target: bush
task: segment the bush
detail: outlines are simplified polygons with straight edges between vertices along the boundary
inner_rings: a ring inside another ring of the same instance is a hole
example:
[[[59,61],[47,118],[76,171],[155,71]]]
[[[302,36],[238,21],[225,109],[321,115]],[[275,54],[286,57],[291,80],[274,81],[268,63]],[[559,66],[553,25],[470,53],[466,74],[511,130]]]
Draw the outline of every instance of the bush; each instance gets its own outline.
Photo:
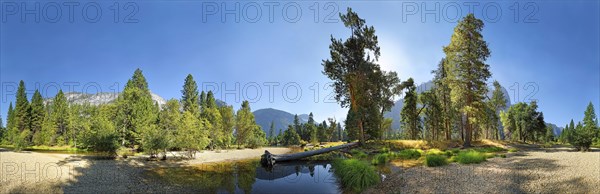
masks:
[[[467,151],[461,152],[453,159],[459,163],[463,164],[480,163],[486,160],[486,156],[482,153],[472,150]]]
[[[398,153],[398,157],[402,158],[403,159],[419,159],[417,158],[421,157],[421,150],[413,149],[406,149],[404,150],[403,150]]]
[[[371,162],[373,165],[384,164],[388,162],[393,158],[395,158],[396,154],[390,153],[381,153],[383,154],[378,154],[373,158]]]
[[[25,130],[18,135],[13,137],[13,140],[15,151],[20,151],[26,148],[29,144],[28,140],[27,140],[30,135],[30,131],[29,130]]]
[[[446,157],[442,155],[438,155],[434,154],[435,155],[427,155],[425,158],[425,165],[429,167],[433,167],[447,165],[448,163],[447,159]]]
[[[334,161],[332,165],[334,170],[335,175],[338,177],[342,185],[343,186],[357,193],[359,193],[365,189],[379,183],[380,179],[378,174],[376,172],[374,167],[365,163],[355,159],[341,160],[339,159]]]

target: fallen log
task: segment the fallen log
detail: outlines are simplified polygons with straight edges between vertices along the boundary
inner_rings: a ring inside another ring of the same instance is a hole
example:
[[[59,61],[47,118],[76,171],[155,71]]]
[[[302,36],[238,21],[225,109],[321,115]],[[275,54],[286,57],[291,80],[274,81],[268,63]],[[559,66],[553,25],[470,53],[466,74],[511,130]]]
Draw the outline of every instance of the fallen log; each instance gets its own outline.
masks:
[[[281,162],[301,159],[303,158],[321,154],[329,152],[346,148],[348,148],[359,145],[359,142],[352,142],[354,143],[349,143],[341,145],[321,149],[302,152],[290,154],[286,154],[278,155],[272,154],[267,150],[265,150],[265,152],[261,157],[261,163],[266,166],[272,166],[277,162]]]

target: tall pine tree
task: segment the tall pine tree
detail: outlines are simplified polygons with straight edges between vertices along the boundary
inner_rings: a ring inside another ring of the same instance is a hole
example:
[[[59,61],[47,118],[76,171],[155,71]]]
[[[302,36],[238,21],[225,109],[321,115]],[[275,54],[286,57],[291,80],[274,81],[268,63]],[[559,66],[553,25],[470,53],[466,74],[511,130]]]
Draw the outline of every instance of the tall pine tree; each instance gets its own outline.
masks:
[[[46,110],[44,106],[43,98],[38,90],[35,90],[34,94],[31,101],[31,117],[30,124],[32,135],[32,141],[37,138],[37,142],[34,142],[38,145],[42,144],[43,142],[41,139],[42,126],[45,118],[46,116]]]
[[[197,85],[192,75],[188,74],[186,78],[183,87],[184,88],[180,91],[182,92],[182,96],[181,101],[183,105],[183,111],[188,111],[192,113],[194,115],[199,116],[200,111],[199,110],[199,97]]]
[[[455,28],[449,45],[443,48],[447,60],[446,67],[448,71],[449,85],[451,92],[452,103],[461,105],[460,110],[466,120],[464,124],[465,134],[464,146],[468,148],[471,144],[473,126],[471,125],[477,120],[473,117],[486,114],[481,114],[484,109],[483,101],[487,91],[486,81],[491,75],[489,69],[489,65],[485,63],[490,54],[487,44],[484,40],[481,32],[484,26],[483,20],[477,19],[473,14],[469,14],[461,20]]]

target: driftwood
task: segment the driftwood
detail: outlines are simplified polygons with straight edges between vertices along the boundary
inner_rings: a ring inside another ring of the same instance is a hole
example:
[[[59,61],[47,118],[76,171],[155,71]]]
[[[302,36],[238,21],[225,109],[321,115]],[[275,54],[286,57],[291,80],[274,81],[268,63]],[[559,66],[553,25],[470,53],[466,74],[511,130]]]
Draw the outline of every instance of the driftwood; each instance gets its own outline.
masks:
[[[329,152],[346,148],[349,148],[358,145],[358,142],[352,142],[354,143],[349,143],[332,147],[309,151],[290,154],[286,154],[280,155],[271,154],[268,150],[265,150],[265,152],[261,157],[261,163],[266,166],[272,166],[277,162],[281,162],[301,159],[303,158],[321,154]]]

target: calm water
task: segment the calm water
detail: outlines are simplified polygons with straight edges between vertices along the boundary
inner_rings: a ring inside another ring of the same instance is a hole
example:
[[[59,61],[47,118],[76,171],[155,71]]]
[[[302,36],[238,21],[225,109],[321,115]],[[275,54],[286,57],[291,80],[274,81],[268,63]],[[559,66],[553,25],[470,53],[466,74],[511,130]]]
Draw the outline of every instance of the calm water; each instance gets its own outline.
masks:
[[[158,172],[159,176],[172,183],[192,188],[200,192],[217,193],[341,193],[342,191],[332,170],[330,162],[326,161],[304,161],[284,163],[278,163],[272,169],[267,169],[261,166],[258,160],[252,160],[250,161],[243,161],[203,165],[187,168],[188,167],[176,168],[166,168]]]

